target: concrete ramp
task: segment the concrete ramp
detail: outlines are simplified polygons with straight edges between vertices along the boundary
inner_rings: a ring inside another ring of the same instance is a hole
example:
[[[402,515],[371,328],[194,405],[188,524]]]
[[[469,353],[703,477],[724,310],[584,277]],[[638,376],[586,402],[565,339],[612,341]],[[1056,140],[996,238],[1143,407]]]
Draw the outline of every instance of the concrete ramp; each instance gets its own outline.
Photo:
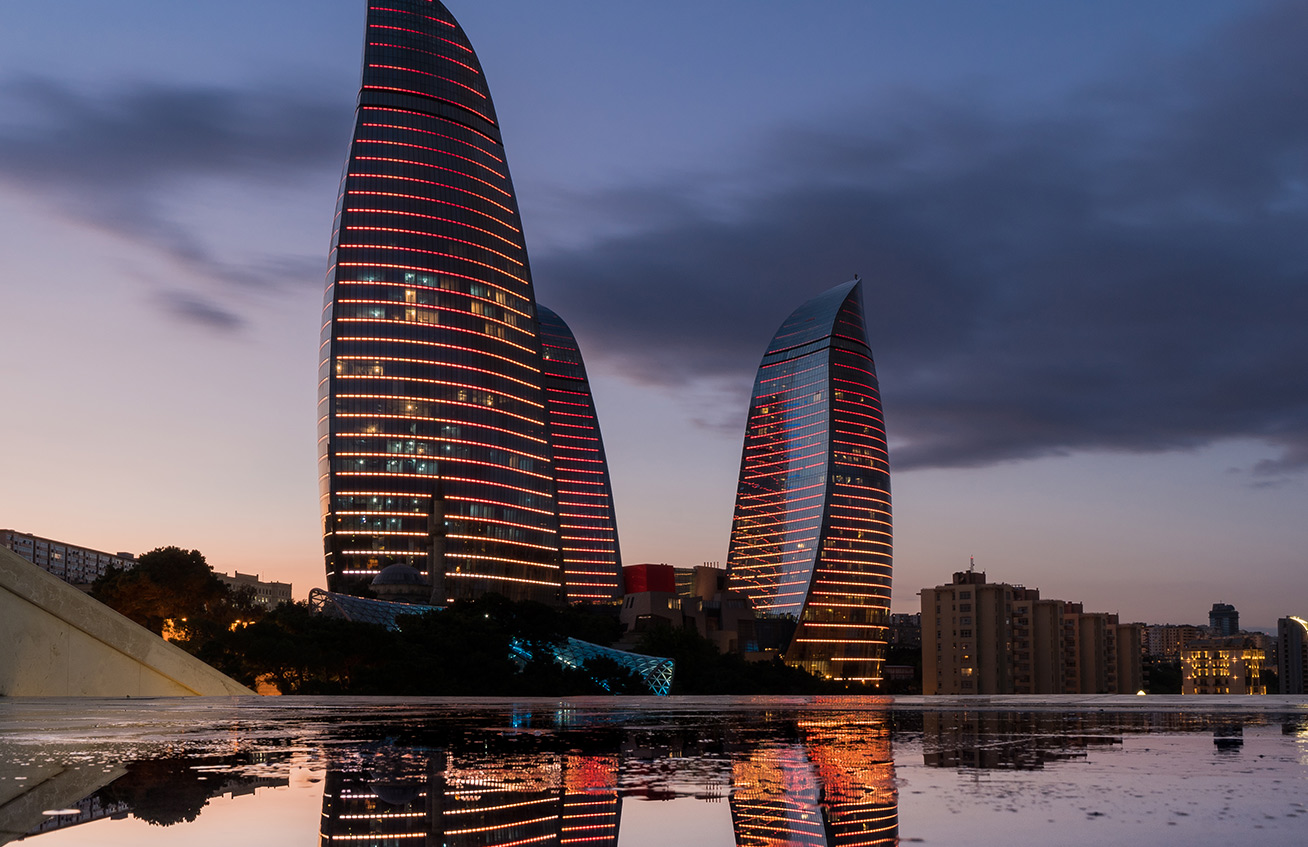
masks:
[[[126,768],[116,765],[111,767],[93,766],[68,767],[46,763],[19,766],[0,764],[0,824],[0,846],[21,839],[44,825],[50,825],[52,818],[45,811],[78,807],[80,814],[70,819],[79,823],[91,817],[81,802],[100,789],[127,773]],[[71,820],[63,817],[61,822],[66,824]]]
[[[251,690],[5,548],[0,548],[0,696],[61,696],[124,697],[253,695]]]

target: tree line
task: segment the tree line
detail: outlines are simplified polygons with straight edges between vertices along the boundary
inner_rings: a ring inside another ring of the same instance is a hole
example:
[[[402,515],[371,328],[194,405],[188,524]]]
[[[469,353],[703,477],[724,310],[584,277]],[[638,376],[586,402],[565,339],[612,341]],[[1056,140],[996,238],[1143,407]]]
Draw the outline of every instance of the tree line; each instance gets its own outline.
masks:
[[[92,596],[248,686],[271,685],[284,694],[410,695],[415,696],[565,696],[595,694],[648,694],[648,689],[638,676],[612,659],[593,659],[580,668],[567,668],[554,661],[550,648],[570,637],[608,647],[623,634],[615,608],[585,604],[557,607],[490,594],[423,615],[400,617],[398,629],[338,619],[313,612],[307,603],[284,603],[272,610],[259,606],[248,588],[231,589],[214,575],[199,551],[166,546],[141,555],[133,569],[111,570],[93,583]],[[696,630],[656,627],[643,634],[634,652],[673,659],[676,664],[672,694],[806,694],[871,692],[822,679],[777,661],[748,662],[739,654],[723,654]],[[514,660],[510,647],[516,640],[533,655],[529,661]]]

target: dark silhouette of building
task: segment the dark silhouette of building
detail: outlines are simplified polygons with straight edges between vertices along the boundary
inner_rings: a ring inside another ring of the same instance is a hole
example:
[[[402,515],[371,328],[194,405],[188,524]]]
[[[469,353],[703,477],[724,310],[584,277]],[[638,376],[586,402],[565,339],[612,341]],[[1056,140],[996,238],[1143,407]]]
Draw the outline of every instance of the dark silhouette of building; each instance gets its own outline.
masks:
[[[548,433],[555,465],[565,591],[567,600],[611,601],[623,596],[622,569],[611,483],[594,401],[577,340],[568,326],[553,310],[537,305],[542,341]]]
[[[549,438],[541,333],[521,221],[494,106],[481,66],[464,32],[442,4],[433,0],[399,0],[369,6],[356,124],[338,202],[325,296],[320,381],[320,478],[328,587],[334,591],[359,591],[382,567],[400,562],[427,574],[433,604],[495,591],[515,599],[562,600],[564,578],[553,449]]]
[[[1277,652],[1280,693],[1300,695],[1308,693],[1305,687],[1305,680],[1308,675],[1308,622],[1302,617],[1290,616],[1278,620]]]
[[[1214,603],[1209,614],[1209,626],[1213,631],[1214,636],[1223,637],[1236,635],[1240,633],[1238,612],[1233,605],[1222,603]]]
[[[879,683],[886,650],[892,564],[889,470],[878,384],[864,322],[861,282],[856,279],[833,288],[800,306],[782,323],[762,359],[750,402],[728,557],[731,588],[748,596],[760,615],[791,619],[799,623],[791,639],[780,647],[787,662],[828,678]]]

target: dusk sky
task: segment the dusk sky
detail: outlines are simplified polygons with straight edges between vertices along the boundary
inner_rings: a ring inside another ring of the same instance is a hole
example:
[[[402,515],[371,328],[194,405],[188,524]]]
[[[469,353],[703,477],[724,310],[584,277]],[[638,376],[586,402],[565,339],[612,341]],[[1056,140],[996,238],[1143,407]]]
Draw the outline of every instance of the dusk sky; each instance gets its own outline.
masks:
[[[524,219],[538,299],[570,322],[587,361],[610,460],[624,562],[724,562],[749,393],[759,359],[778,324],[804,299],[860,274],[890,440],[896,545],[892,611],[917,611],[917,592],[975,561],[993,580],[1019,583],[1136,622],[1204,623],[1212,602],[1235,604],[1246,628],[1272,628],[1279,616],[1308,613],[1308,3],[1241,0],[1104,0],[1073,5],[1036,0],[732,0],[658,3],[447,0],[477,50],[491,86]],[[3,289],[0,526],[111,551],[198,547],[216,568],[293,582],[297,598],[324,584],[314,434],[318,335],[328,240],[359,80],[365,2],[354,0],[161,4],[139,0],[0,3],[0,252],[7,268]]]

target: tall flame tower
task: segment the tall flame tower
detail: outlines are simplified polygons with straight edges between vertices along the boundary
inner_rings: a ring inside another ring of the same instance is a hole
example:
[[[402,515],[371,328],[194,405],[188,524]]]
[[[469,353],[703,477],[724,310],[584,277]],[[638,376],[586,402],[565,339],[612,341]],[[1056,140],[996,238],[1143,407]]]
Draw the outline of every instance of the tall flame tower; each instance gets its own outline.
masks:
[[[864,321],[861,284],[857,279],[835,287],[801,305],[783,323],[767,348],[758,372],[749,409],[728,557],[730,588],[747,594],[762,615],[794,621],[794,635],[782,647],[786,661],[817,674],[841,680],[879,683],[886,650],[892,564],[889,469],[879,388]]]
[[[429,575],[437,602],[495,591],[516,599],[561,600],[563,573],[553,453],[548,440],[540,331],[519,211],[494,107],[479,61],[461,27],[437,0],[391,0],[369,3],[356,125],[337,204],[324,305],[319,392],[320,487],[329,590],[352,591],[389,563],[408,564]]]

